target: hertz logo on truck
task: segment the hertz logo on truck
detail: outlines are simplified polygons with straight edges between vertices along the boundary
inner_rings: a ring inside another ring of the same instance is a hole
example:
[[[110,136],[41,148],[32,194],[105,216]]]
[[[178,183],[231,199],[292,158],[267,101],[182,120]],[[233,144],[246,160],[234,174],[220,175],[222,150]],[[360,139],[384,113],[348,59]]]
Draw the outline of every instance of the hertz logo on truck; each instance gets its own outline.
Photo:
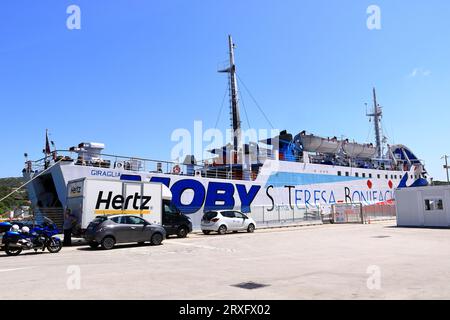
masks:
[[[121,195],[117,195],[113,197],[113,193],[111,190],[104,198],[104,192],[100,191],[98,195],[96,204],[95,209],[95,214],[116,214],[120,213],[125,214],[150,214],[152,208],[148,205],[152,197],[150,196],[140,195],[137,192],[132,195],[125,197]],[[105,209],[99,209],[103,203]]]

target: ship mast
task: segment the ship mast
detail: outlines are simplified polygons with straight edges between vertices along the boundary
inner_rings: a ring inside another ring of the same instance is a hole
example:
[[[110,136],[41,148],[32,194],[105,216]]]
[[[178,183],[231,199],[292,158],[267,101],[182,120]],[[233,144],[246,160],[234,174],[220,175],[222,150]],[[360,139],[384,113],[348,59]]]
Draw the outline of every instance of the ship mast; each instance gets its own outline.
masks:
[[[382,136],[380,123],[381,124],[382,113],[382,109],[377,103],[376,90],[377,89],[373,88],[373,102],[374,104],[373,109],[373,113],[367,114],[367,116],[375,118],[374,119],[374,128],[375,132],[376,144],[377,158],[380,159],[382,158],[382,145],[381,136]]]
[[[233,43],[231,35],[228,35],[229,49],[229,67],[226,69],[218,71],[224,73],[229,73],[229,80],[231,119],[231,123],[233,131],[233,146],[236,153],[241,143],[241,126],[240,113],[238,99],[238,91],[236,75],[236,69],[234,57],[234,52],[235,44]]]

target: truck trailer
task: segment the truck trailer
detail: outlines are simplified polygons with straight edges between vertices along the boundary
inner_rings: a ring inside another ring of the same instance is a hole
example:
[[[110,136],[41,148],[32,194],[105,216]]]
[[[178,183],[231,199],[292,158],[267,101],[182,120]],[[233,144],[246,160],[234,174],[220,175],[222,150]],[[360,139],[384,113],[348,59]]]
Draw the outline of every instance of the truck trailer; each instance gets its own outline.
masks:
[[[170,189],[160,183],[100,179],[88,178],[73,180],[68,182],[67,203],[67,207],[76,219],[76,225],[73,229],[74,235],[79,235],[83,234],[89,224],[95,217],[105,215],[129,214],[139,216],[151,223],[163,225],[168,235],[176,234],[180,237],[185,237],[188,233],[192,231],[192,225],[189,218],[181,213],[172,203],[172,195]]]

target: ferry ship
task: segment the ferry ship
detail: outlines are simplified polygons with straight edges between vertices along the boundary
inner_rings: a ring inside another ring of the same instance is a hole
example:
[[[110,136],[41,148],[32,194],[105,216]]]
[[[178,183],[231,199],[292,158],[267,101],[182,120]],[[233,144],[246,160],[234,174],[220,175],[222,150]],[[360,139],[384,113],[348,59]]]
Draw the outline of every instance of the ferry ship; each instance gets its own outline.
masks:
[[[220,71],[228,74],[233,141],[226,146],[210,151],[215,156],[212,160],[197,162],[194,156],[189,156],[181,163],[107,154],[104,143],[84,142],[65,150],[51,150],[47,139],[44,158],[36,161],[26,160],[23,174],[27,181],[28,194],[38,216],[51,213],[61,216],[66,203],[68,181],[86,177],[163,183],[171,189],[174,203],[183,213],[190,215],[194,228],[198,228],[204,212],[211,210],[228,209],[238,209],[250,215],[261,209],[271,212],[284,208],[288,210],[318,208],[324,213],[329,212],[333,204],[344,203],[361,203],[364,207],[394,201],[396,188],[424,186],[428,184],[428,177],[423,162],[406,146],[401,144],[389,145],[383,136],[381,128],[382,109],[378,103],[375,89],[373,89],[373,110],[367,115],[374,121],[375,143],[357,143],[353,141],[319,136],[302,131],[294,134],[282,130],[276,137],[247,144],[241,144],[241,125],[233,39],[228,36],[229,64],[227,68]]]

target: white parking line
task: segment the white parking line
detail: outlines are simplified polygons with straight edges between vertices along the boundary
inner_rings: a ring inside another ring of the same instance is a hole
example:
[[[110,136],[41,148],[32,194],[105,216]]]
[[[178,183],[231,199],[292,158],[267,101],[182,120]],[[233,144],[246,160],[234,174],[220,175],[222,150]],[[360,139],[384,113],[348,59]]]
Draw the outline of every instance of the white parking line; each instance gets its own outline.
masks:
[[[215,250],[230,252],[234,252],[237,250],[232,249],[215,247],[211,246],[204,245],[200,245],[182,242],[176,242],[170,241],[172,242],[165,242],[165,244],[172,244],[177,245],[188,246],[202,249]]]
[[[22,268],[6,269],[0,269],[0,272],[7,272],[14,271],[23,270],[32,269],[36,267],[24,267]]]

